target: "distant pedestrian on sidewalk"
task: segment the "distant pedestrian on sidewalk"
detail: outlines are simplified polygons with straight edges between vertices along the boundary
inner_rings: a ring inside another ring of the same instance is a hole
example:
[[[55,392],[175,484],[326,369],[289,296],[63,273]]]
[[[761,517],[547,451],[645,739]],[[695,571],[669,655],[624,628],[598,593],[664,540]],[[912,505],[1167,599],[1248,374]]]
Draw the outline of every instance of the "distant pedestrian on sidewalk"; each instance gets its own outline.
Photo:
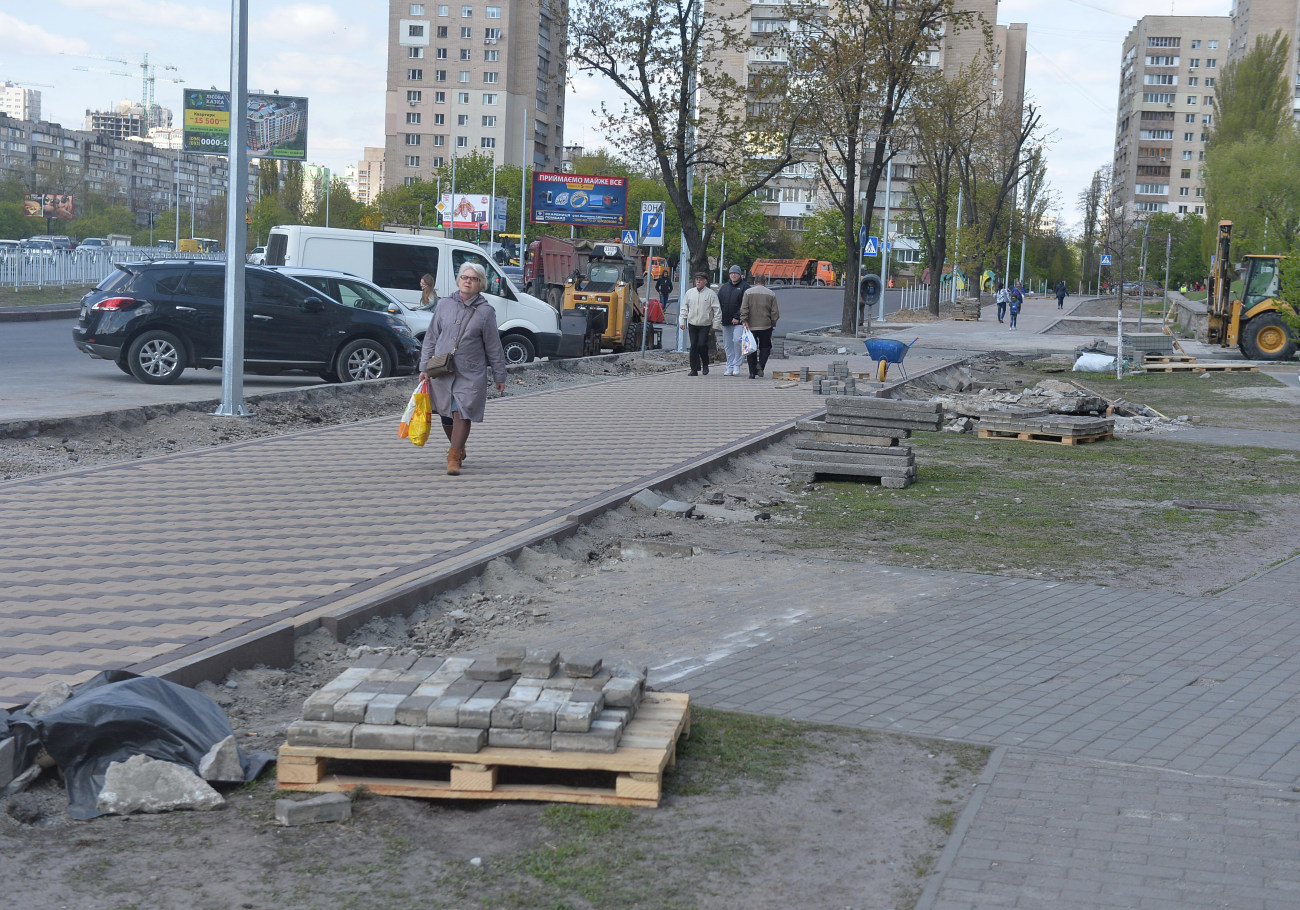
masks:
[[[1002,323],[1006,314],[1007,307],[1010,300],[1010,294],[1002,283],[998,282],[996,286],[995,299],[997,307],[997,322]]]
[[[486,282],[486,272],[481,264],[466,261],[459,269],[456,293],[439,300],[424,340],[419,360],[420,378],[429,380],[432,406],[439,416],[450,445],[447,455],[446,473],[459,476],[472,423],[483,421],[487,394],[487,369],[491,367],[498,393],[504,394],[507,365],[498,330],[495,310],[482,292]],[[425,371],[432,355],[455,352],[453,372],[431,379]]]
[[[758,344],[758,350],[747,355],[749,378],[762,377],[772,346],[772,336],[779,317],[779,309],[776,294],[765,286],[765,277],[756,273],[753,277],[753,285],[745,292],[740,311],[740,319],[743,326],[749,328]]]
[[[661,310],[666,312],[668,303],[669,295],[673,288],[673,282],[668,269],[663,268],[659,277],[655,284],[655,288],[659,295]]]
[[[702,272],[695,275],[694,286],[681,295],[679,303],[679,327],[688,329],[690,344],[690,376],[709,373],[709,340],[712,333],[721,328],[721,312],[718,296],[709,285],[708,275]]]
[[[1058,303],[1058,310],[1063,310],[1064,299],[1068,296],[1068,289],[1065,281],[1061,280],[1056,287],[1055,292]]]
[[[1012,288],[1009,294],[1010,299],[1009,304],[1009,328],[1013,331],[1017,330],[1017,318],[1024,302],[1024,296],[1018,281]]]
[[[720,307],[723,339],[727,365],[724,375],[739,376],[742,360],[740,348],[740,336],[743,329],[740,316],[742,301],[746,291],[752,286],[744,280],[741,268],[735,264],[730,267],[728,282],[720,287],[717,293]]]

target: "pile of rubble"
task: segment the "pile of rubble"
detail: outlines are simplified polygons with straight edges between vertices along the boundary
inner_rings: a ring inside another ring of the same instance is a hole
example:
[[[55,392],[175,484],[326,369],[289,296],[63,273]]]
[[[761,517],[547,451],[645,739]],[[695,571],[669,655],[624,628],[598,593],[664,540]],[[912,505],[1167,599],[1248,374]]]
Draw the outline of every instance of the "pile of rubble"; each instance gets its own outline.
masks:
[[[979,297],[968,297],[958,297],[953,304],[953,318],[959,320],[979,321],[981,306]]]
[[[1069,415],[1113,418],[1114,433],[1121,435],[1142,432],[1173,430],[1195,422],[1191,416],[1167,417],[1147,407],[1120,399],[1109,400],[1075,383],[1049,379],[1044,379],[1031,388],[1015,389],[994,382],[976,383],[970,393],[946,393],[929,399],[942,406],[948,419],[945,429],[952,432],[975,432],[991,415],[1011,414],[1021,417],[1045,415]]]
[[[606,665],[600,657],[562,657],[552,649],[504,649],[489,655],[444,658],[370,654],[305,700],[302,718],[287,729],[287,745],[386,750],[475,753],[485,746],[602,753],[615,751],[645,692],[646,670],[620,664]]]
[[[899,400],[855,397],[828,399],[825,421],[800,421],[797,428],[807,432],[797,440],[791,464],[792,480],[810,482],[819,476],[877,479],[883,487],[899,489],[909,486],[918,476],[911,446],[899,444],[915,430],[940,430],[944,413],[940,404]]]

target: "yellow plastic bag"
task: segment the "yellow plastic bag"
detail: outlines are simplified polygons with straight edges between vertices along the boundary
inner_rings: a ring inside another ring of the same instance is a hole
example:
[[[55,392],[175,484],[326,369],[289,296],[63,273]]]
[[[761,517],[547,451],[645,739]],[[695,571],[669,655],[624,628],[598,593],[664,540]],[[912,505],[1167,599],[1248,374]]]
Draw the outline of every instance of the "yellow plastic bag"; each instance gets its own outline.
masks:
[[[431,404],[428,380],[422,380],[413,393],[404,413],[399,429],[398,438],[409,438],[414,445],[421,447],[427,442],[431,426]]]

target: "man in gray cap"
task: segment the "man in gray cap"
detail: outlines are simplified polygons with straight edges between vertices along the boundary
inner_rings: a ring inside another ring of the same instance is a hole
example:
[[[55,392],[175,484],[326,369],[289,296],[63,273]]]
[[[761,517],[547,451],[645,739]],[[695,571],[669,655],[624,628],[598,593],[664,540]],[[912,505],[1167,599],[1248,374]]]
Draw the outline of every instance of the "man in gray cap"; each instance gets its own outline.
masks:
[[[740,338],[743,328],[739,315],[743,297],[750,286],[743,278],[742,269],[737,265],[731,265],[729,272],[729,282],[720,287],[717,293],[721,311],[722,331],[727,363],[725,375],[732,376],[739,376],[743,359],[741,351]]]

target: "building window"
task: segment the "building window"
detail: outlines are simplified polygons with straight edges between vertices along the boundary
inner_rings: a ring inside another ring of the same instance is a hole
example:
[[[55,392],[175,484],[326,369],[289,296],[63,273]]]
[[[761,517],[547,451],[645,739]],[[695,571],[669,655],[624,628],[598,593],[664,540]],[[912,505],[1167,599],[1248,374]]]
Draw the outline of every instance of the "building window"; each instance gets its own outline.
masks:
[[[1198,77],[1192,76],[1194,77],[1189,77],[1187,83],[1189,87],[1194,87],[1198,86],[1199,81]]]
[[[421,136],[418,134],[405,134],[405,144],[409,146],[421,145]]]
[[[414,156],[406,156],[405,162],[407,167],[419,167],[420,163],[420,159],[418,155]]]
[[[406,115],[406,122],[409,124],[417,124],[421,123],[421,114],[417,112],[408,112]]]
[[[482,137],[480,141],[480,147],[484,149],[494,149],[496,146],[496,139],[491,137]]]
[[[1192,132],[1185,132],[1183,135],[1183,140],[1186,142],[1192,142],[1195,138],[1195,134]]]
[[[484,50],[484,62],[499,62],[499,50]]]
[[[494,42],[500,39],[501,35],[501,28],[486,28],[484,31],[485,40],[492,41]]]
[[[1189,68],[1195,69],[1200,66],[1200,58],[1191,58],[1189,61]]]
[[[1179,187],[1179,196],[1185,197],[1189,195],[1189,191],[1188,187]]]
[[[1195,207],[1195,214],[1200,215],[1205,215],[1205,210],[1204,206],[1199,205]]]
[[[408,81],[422,81],[423,77],[423,69],[408,69],[407,76]]]
[[[440,113],[434,113],[434,125],[445,125],[445,115]]]
[[[471,49],[467,48],[461,48],[459,59],[462,61],[470,61],[472,53]]]
[[[458,100],[457,104],[470,104],[470,93],[466,92],[458,92],[457,95]]]
[[[1147,42],[1147,47],[1161,47],[1176,48],[1180,46],[1181,37],[1148,37]]]
[[[422,59],[424,55],[424,51],[423,47],[408,47],[408,58],[415,59]]]
[[[467,26],[465,27],[461,27],[460,32],[460,37],[463,39],[468,39],[472,38],[472,28]]]
[[[496,84],[499,80],[499,72],[494,71],[484,73],[484,84]]]
[[[469,115],[462,114],[457,116],[457,125],[463,127],[468,125],[469,119]]]
[[[448,26],[438,26],[436,32],[436,37],[443,39],[446,39],[448,36]]]
[[[1214,77],[1207,77],[1204,81],[1205,87],[1210,88],[1214,87],[1215,83]]]
[[[1218,49],[1218,40],[1210,40],[1207,44],[1207,49]]]
[[[446,93],[443,91],[437,91],[434,95],[434,104],[442,104],[446,103]]]
[[[485,10],[485,18],[492,19],[501,19],[501,8],[489,6]]]
[[[418,177],[404,177],[404,185],[409,186],[415,185],[418,181]]]
[[[445,82],[447,78],[447,70],[439,69],[435,71],[435,81],[441,82]]]
[[[1187,105],[1195,105],[1198,103],[1198,99],[1196,95],[1187,95]]]
[[[407,100],[410,103],[417,103],[422,101],[422,92],[418,90],[408,90],[406,94]]]
[[[1212,115],[1208,114],[1202,114],[1202,124],[1207,126],[1212,124]]]
[[[445,17],[449,16],[449,5],[438,5],[438,15],[441,17]]]
[[[484,115],[482,118],[482,127],[495,127],[497,119],[496,115]]]
[[[414,16],[423,16],[425,13],[425,9],[424,4],[413,4],[415,3],[409,5],[409,15]]]
[[[1186,150],[1182,152],[1182,160],[1191,160],[1193,154],[1191,150]]]
[[[1216,58],[1206,58],[1206,68],[1217,68],[1217,62]]]
[[[1181,169],[1180,174],[1181,179],[1191,179],[1191,169]]]
[[[1144,84],[1151,85],[1173,85],[1177,84],[1176,76],[1168,74],[1146,74],[1144,77]]]
[[[448,52],[446,48],[437,48],[436,51],[436,59],[441,60],[446,60],[448,56]]]
[[[1164,184],[1153,184],[1137,183],[1134,191],[1139,194],[1152,195],[1167,195],[1168,191],[1168,186]]]
[[[482,96],[482,102],[484,105],[493,106],[497,104],[497,94],[493,93],[484,93]]]
[[[469,83],[470,81],[471,73],[468,71],[459,71],[459,82],[464,83]]]
[[[461,14],[462,18],[472,18],[473,14],[473,6],[461,6]]]
[[[432,166],[436,168],[442,167],[444,164],[444,158],[441,156],[434,156],[431,160],[432,162]]]
[[[456,144],[457,148],[468,148],[468,137],[464,136],[456,136]]]
[[[424,37],[424,25],[408,25],[408,37]]]
[[[1185,123],[1195,123],[1196,116],[1193,112],[1189,114],[1185,114]]]
[[[1176,99],[1175,93],[1163,93],[1145,92],[1143,95],[1143,103],[1151,104],[1158,103],[1172,104]]]
[[[1178,208],[1178,214],[1186,214],[1188,211],[1188,207],[1185,205],[1180,205]]]
[[[441,147],[445,145],[445,135],[433,135],[433,145],[436,147]]]

